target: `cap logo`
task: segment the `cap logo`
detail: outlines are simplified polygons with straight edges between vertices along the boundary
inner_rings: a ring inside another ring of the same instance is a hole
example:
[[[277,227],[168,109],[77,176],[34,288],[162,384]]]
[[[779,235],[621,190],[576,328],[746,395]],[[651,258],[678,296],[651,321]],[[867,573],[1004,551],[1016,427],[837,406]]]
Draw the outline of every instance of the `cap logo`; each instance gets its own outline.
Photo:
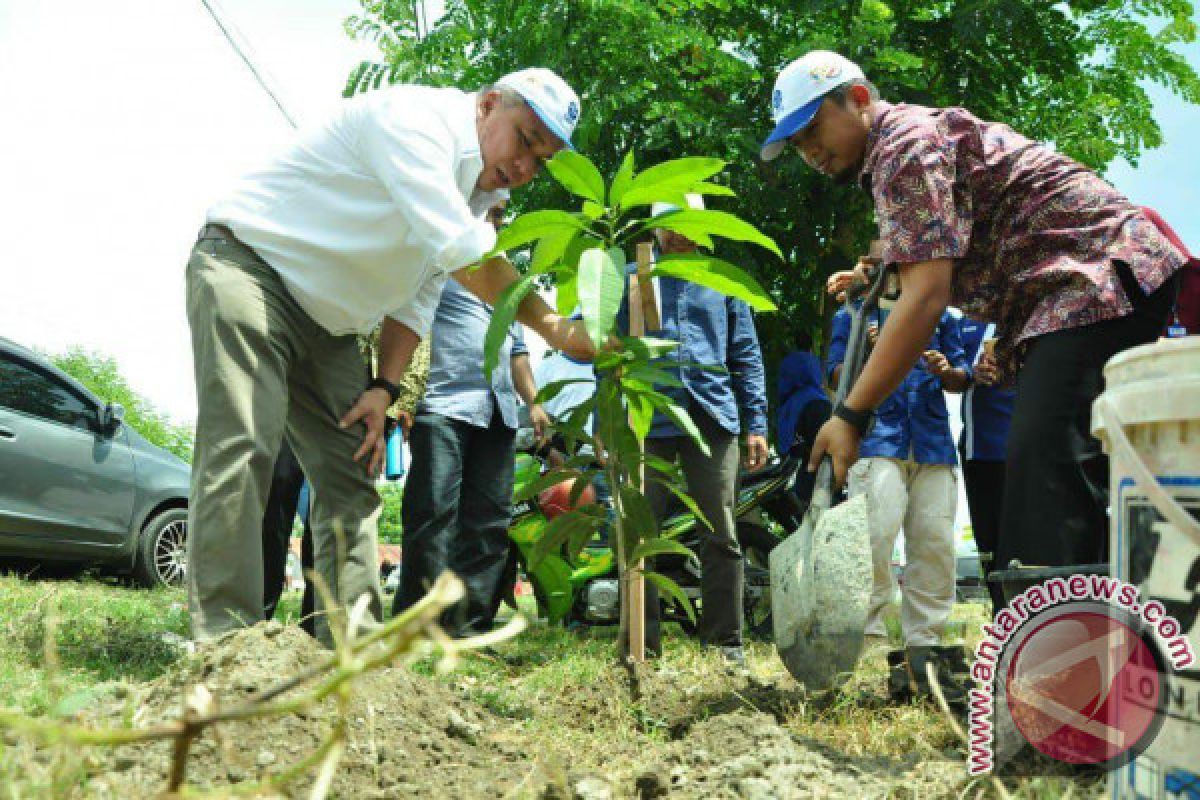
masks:
[[[577,120],[579,116],[579,105],[573,100],[568,103],[566,110],[566,118],[569,123],[573,125]]]
[[[819,64],[813,66],[810,70],[811,77],[815,79],[830,79],[839,75],[842,71],[842,67],[837,64]]]
[[[783,94],[781,90],[775,89],[772,96],[772,103],[773,109],[777,112],[781,111],[783,103]]]

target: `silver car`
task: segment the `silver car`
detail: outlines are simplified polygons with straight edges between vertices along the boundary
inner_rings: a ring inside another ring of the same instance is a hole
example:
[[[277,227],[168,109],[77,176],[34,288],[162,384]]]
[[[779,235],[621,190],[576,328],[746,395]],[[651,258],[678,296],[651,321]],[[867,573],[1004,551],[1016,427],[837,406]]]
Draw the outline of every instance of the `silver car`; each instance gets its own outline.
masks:
[[[182,459],[150,443],[122,421],[123,408],[98,397],[37,354],[0,337],[0,560],[30,561],[50,567],[94,565],[133,577],[144,586],[183,584],[190,468]]]

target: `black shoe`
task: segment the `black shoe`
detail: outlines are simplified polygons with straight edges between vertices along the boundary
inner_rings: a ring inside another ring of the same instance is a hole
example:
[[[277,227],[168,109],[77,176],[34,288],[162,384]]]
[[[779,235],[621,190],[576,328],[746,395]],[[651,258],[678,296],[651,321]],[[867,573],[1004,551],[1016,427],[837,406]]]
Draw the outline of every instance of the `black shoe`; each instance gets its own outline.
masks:
[[[952,710],[960,710],[966,707],[969,672],[963,648],[955,646],[914,646],[899,650],[890,651],[887,655],[889,667],[888,692],[893,701],[903,703],[918,699],[934,699],[930,684],[927,665],[932,664],[936,681],[947,704]]]

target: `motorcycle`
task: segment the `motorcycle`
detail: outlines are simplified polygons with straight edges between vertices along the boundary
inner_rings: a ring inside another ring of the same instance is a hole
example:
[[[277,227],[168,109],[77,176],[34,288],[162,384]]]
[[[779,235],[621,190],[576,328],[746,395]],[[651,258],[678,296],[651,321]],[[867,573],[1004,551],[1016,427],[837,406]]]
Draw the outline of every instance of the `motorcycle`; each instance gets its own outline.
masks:
[[[548,521],[563,510],[561,498],[568,494],[569,481],[515,505],[509,531],[511,546],[507,573],[502,585],[507,591],[506,602],[516,608],[514,593],[518,568],[523,570],[534,592],[538,614],[553,623],[572,625],[611,625],[619,622],[619,588],[614,553],[603,533],[594,537],[573,562],[562,552],[550,553],[534,564],[533,553]],[[772,628],[768,558],[770,551],[801,524],[805,508],[792,489],[803,463],[799,458],[775,458],[757,472],[740,474],[735,511],[738,539],[745,559],[744,612],[746,633],[761,638],[770,638]],[[676,581],[698,612],[701,607],[701,564],[695,554],[658,556],[655,570]],[[700,543],[699,520],[675,497],[660,527],[661,536],[678,540],[695,553]],[[546,469],[544,462],[531,452],[518,451],[514,487],[517,494]],[[663,600],[662,619],[676,622],[691,635],[696,628],[684,610]]]

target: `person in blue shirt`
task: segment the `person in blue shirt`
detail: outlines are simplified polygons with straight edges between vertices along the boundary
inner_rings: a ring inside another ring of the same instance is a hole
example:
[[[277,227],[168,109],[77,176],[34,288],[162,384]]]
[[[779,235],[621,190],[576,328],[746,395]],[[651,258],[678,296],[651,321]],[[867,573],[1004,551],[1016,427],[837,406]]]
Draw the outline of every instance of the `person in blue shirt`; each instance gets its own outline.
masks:
[[[849,493],[866,495],[868,523],[871,538],[874,581],[866,632],[871,637],[886,637],[882,613],[894,593],[891,558],[897,534],[904,527],[906,563],[902,594],[901,621],[906,652],[937,646],[953,606],[955,594],[954,524],[957,500],[956,455],[943,390],[962,391],[967,382],[967,366],[956,319],[945,312],[920,360],[897,390],[875,410],[874,427],[862,441],[861,458],[849,471]],[[835,386],[845,354],[851,315],[843,308],[834,315],[827,370]],[[872,344],[883,326],[885,312],[876,310],[870,330]]]
[[[779,402],[777,412],[778,445],[781,455],[797,458],[806,463],[811,444],[820,428],[830,416],[832,404],[825,390],[820,358],[811,351],[811,339],[805,334],[798,343],[798,349],[788,354],[780,365],[777,384]],[[815,476],[803,468],[798,471],[793,490],[803,507],[807,507],[811,499]]]
[[[702,641],[718,648],[727,662],[744,664],[742,627],[744,564],[737,538],[734,514],[739,457],[739,436],[745,435],[745,468],[755,471],[767,463],[767,402],[762,358],[751,311],[745,303],[696,284],[671,278],[655,278],[656,294],[660,304],[661,330],[646,333],[681,343],[662,364],[681,381],[682,387],[657,387],[687,410],[711,448],[707,456],[665,416],[656,412],[645,444],[647,453],[681,465],[688,491],[714,529],[700,528],[703,538],[698,556],[702,564],[701,611],[697,630]],[[650,653],[660,652],[659,609],[655,587],[646,581],[646,646]],[[659,251],[665,254],[693,252],[698,247],[686,237],[670,231],[655,230]],[[670,503],[667,489],[650,481],[645,492],[657,519],[662,520]],[[617,321],[621,329],[628,330],[627,301]],[[657,203],[653,210],[655,217],[676,208]],[[723,368],[719,371],[680,365],[681,361]],[[704,208],[701,196],[687,196],[692,208]]]
[[[996,385],[998,377],[996,361],[984,342],[995,341],[996,325],[964,317],[960,322],[961,337],[967,361],[971,366],[971,379],[962,399],[963,429],[959,444],[966,494],[974,535],[984,571],[999,567],[993,560],[999,538],[1002,502],[1004,492],[1008,437],[1016,394],[1015,389]],[[994,611],[1004,607],[1003,592],[989,582],[988,587]]]
[[[452,278],[444,288],[432,325],[428,381],[409,434],[411,460],[401,512],[404,533],[400,586],[393,600],[393,614],[415,605],[442,571],[451,570],[466,584],[466,599],[443,616],[442,625],[453,636],[462,637],[487,632],[492,628],[497,607],[495,602],[508,555],[508,527],[511,521],[516,430],[519,426],[517,395],[529,406],[532,425],[539,440],[544,435],[548,421],[545,411],[535,401],[537,391],[520,327],[514,324],[489,383],[482,370],[484,341],[492,309]]]

